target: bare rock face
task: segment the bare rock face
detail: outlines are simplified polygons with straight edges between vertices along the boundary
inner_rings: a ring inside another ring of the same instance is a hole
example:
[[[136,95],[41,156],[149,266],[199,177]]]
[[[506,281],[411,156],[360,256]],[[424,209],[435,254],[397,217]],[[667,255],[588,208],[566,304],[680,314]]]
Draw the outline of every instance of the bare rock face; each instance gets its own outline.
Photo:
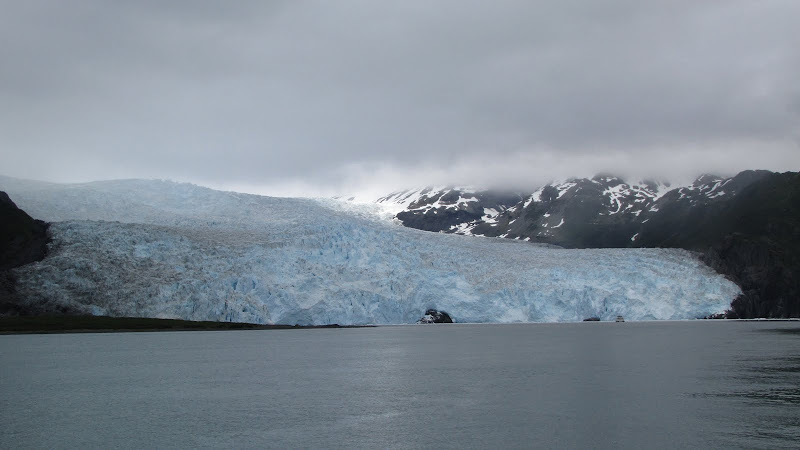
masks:
[[[453,323],[453,321],[449,314],[443,311],[439,311],[435,309],[427,309],[424,316],[417,321],[418,324],[446,323]]]
[[[24,312],[17,301],[15,286],[16,280],[10,269],[43,259],[47,251],[48,236],[47,232],[48,226],[45,222],[31,218],[27,213],[18,208],[5,192],[0,191],[0,314],[18,314]]]
[[[497,191],[476,191],[449,187],[442,189],[425,188],[421,190],[396,193],[378,200],[378,203],[400,203],[409,198],[415,198],[413,202],[408,203],[407,208],[397,214],[396,218],[402,222],[404,226],[429,231],[462,234],[472,227],[518,203],[523,199],[520,193]]]
[[[33,219],[26,213],[17,207],[5,192],[0,191],[0,270],[6,270],[43,259],[46,253],[48,240],[47,235],[48,224],[42,221]]]

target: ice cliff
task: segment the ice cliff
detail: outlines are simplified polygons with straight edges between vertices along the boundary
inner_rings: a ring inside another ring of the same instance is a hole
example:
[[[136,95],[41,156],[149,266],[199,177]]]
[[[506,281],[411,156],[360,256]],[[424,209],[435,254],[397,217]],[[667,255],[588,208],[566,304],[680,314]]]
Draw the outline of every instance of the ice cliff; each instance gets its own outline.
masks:
[[[19,292],[32,304],[97,314],[288,324],[367,324],[414,323],[429,309],[445,310],[458,322],[579,321],[592,315],[607,320],[622,314],[627,320],[696,318],[726,310],[740,291],[738,287],[701,263],[694,254],[681,250],[653,249],[597,249],[569,250],[541,247],[526,242],[433,233],[405,228],[381,219],[365,206],[357,207],[331,200],[285,199],[217,191],[188,184],[159,181],[128,180],[71,185],[46,184],[0,177],[0,188],[33,217],[51,222],[52,245],[47,259],[18,269]]]

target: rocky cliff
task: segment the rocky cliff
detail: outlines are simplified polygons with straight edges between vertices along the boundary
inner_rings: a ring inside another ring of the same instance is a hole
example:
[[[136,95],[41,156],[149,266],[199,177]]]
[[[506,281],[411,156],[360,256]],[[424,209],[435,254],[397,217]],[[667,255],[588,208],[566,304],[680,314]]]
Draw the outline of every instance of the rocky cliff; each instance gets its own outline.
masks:
[[[47,232],[48,226],[45,222],[31,218],[27,213],[18,208],[5,192],[0,191],[0,314],[17,314],[26,312],[19,304],[15,288],[16,278],[10,269],[43,259],[47,251],[48,236]]]

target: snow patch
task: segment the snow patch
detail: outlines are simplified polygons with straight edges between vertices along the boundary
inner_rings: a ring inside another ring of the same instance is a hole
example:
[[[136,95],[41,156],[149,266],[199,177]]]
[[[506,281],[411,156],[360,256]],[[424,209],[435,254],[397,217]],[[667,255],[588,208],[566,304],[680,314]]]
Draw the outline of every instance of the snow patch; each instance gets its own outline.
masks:
[[[565,182],[567,183],[560,184],[556,186],[555,186],[558,191],[557,199],[558,198],[560,198],[573,187],[577,185],[577,183],[573,182]]]
[[[536,202],[540,202],[541,200],[541,195],[543,191],[546,186],[541,187],[535,191],[533,193],[526,201],[523,206],[523,208],[527,208],[531,203]]]

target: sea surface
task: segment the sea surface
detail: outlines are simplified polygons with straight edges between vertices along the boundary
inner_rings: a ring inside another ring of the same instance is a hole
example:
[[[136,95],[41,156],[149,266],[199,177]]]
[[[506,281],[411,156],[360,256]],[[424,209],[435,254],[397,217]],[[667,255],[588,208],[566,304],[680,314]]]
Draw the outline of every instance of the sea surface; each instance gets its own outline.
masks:
[[[0,448],[559,448],[800,448],[800,322],[691,321],[687,322],[386,326],[377,328],[28,335],[0,335]]]

